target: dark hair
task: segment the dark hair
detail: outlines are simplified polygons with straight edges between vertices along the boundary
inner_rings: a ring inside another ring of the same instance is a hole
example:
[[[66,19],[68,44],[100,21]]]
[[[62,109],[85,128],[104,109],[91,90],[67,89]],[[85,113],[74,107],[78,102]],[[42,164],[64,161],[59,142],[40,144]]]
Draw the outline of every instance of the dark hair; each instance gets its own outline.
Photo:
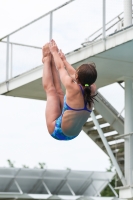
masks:
[[[77,80],[84,88],[84,95],[85,103],[86,101],[89,105],[90,107],[92,102],[93,104],[95,99],[96,101],[95,96],[98,94],[94,95],[91,95],[91,90],[90,86],[96,81],[97,77],[97,72],[96,67],[94,63],[91,63],[87,64],[82,64],[79,68],[78,66],[77,72],[77,76],[78,74]],[[84,86],[87,84],[88,84],[88,86]]]

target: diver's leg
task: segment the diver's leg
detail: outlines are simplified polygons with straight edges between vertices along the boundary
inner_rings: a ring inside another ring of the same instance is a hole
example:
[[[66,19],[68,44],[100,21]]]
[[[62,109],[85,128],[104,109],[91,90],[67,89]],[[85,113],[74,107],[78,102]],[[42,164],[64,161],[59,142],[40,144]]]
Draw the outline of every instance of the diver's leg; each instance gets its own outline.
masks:
[[[48,44],[47,44],[42,48],[43,56],[42,60],[44,64],[43,71],[43,76],[42,80],[43,86],[47,96],[46,111],[46,121],[48,130],[50,134],[54,131],[55,125],[55,121],[61,114],[60,100],[55,88],[53,80],[53,77],[51,67],[51,53],[50,53]]]
[[[54,85],[56,89],[56,91],[58,95],[60,100],[60,105],[62,111],[64,100],[64,93],[61,86],[61,83],[58,70],[56,68],[55,63],[52,55],[52,71],[53,77]]]

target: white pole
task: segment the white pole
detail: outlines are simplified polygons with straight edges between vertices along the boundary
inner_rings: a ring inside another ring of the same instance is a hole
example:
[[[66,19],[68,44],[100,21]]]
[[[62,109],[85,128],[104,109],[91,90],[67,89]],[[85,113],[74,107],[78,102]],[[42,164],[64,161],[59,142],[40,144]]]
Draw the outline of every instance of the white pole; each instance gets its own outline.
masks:
[[[96,118],[94,113],[92,110],[91,116],[96,127],[103,143],[106,149],[108,154],[111,159],[114,166],[115,167],[119,177],[121,181],[124,186],[126,185],[126,182],[124,177],[118,164],[110,147],[106,139],[100,126],[97,119]]]
[[[124,27],[130,26],[132,23],[132,0],[124,0]]]
[[[6,56],[6,81],[8,81],[9,75],[9,35],[7,38],[7,43]]]
[[[50,15],[50,31],[49,36],[49,40],[50,42],[52,38],[53,26],[53,12],[51,12]]]
[[[106,30],[106,0],[103,0],[103,38],[104,40],[106,36],[106,32],[105,34]]]
[[[13,73],[13,44],[11,44],[11,59],[10,72],[10,78],[12,78],[12,73],[13,75],[12,71]]]
[[[126,79],[125,80],[125,130],[124,130],[126,135],[127,134],[133,132],[133,90],[132,83],[133,85],[133,80],[132,80],[128,78]],[[133,134],[130,134],[129,136],[125,138],[125,177],[128,185],[133,185],[133,173],[132,175],[133,169]]]

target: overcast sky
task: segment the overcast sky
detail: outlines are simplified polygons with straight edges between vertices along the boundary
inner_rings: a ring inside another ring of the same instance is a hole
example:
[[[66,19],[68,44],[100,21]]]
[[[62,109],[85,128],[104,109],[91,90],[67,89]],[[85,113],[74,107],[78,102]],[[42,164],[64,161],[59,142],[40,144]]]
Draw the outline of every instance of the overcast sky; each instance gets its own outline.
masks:
[[[109,159],[102,151],[83,131],[77,138],[69,142],[65,141],[65,142],[54,140],[48,133],[45,122],[45,108],[46,102],[34,100],[10,97],[0,96],[0,142],[1,140],[0,149],[0,167],[7,166],[7,159],[11,159],[15,164],[16,167],[20,167],[24,164],[32,168],[36,166],[40,162],[46,163],[48,168],[57,169],[64,169],[68,167],[72,169],[103,171],[109,167]],[[102,0],[96,0],[95,3],[91,0],[76,0],[69,6],[64,8],[63,14],[59,13],[55,14],[54,27],[54,35],[59,44],[64,47],[64,51],[67,52],[76,48],[92,33],[102,26]],[[0,38],[40,16],[52,9],[66,2],[66,0],[18,0],[0,0]],[[124,105],[123,91],[117,84],[113,87],[103,88],[101,91],[114,106],[118,105],[116,110],[121,111]],[[41,38],[39,41],[39,37],[40,32],[34,32],[31,28],[30,33],[28,32],[12,37],[13,41],[23,42],[24,39],[26,44],[32,44],[38,46],[42,46],[48,36],[47,31],[43,31],[47,34],[47,37]],[[122,4],[122,0],[108,0],[107,9],[108,9],[107,16],[107,20],[111,19],[120,13],[123,7]],[[20,64],[20,68],[25,65],[18,60],[16,66],[14,60],[14,69],[17,68],[16,73],[20,73],[20,71],[18,72],[18,63]],[[5,51],[2,45],[0,48],[0,53],[4,58],[1,55],[1,61],[4,62],[2,59],[5,59],[4,55]],[[119,99],[114,98],[114,96],[118,96],[118,91],[121,98],[121,103],[119,103]],[[16,50],[16,57],[19,58],[19,51]],[[1,71],[1,77],[5,76],[4,71]],[[46,22],[43,26],[48,26]],[[33,40],[31,40],[31,36],[33,36]],[[41,51],[39,55],[41,59]],[[33,54],[30,56],[34,57]],[[20,37],[25,35],[25,37]]]

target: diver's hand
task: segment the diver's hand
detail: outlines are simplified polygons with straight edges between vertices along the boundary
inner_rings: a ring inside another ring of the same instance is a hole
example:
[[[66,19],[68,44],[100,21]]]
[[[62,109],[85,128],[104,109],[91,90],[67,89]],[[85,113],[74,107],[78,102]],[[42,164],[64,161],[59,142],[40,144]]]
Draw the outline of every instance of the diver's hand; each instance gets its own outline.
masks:
[[[61,51],[60,49],[58,53],[63,62],[67,59],[66,58],[63,52],[62,53],[62,49]]]

